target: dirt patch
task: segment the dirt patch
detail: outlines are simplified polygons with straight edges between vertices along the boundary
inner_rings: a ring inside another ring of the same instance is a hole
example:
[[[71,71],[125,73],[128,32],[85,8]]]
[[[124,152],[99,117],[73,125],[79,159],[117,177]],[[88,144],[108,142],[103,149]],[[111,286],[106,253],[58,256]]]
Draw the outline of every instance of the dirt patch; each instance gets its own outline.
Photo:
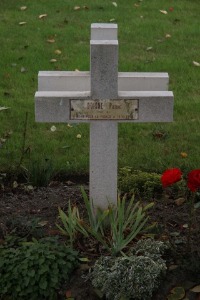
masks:
[[[60,234],[55,224],[58,222],[58,206],[64,210],[68,207],[69,199],[72,204],[79,206],[80,210],[84,213],[84,207],[80,187],[81,186],[68,181],[64,183],[58,182],[52,182],[48,187],[38,188],[31,190],[24,189],[23,185],[19,186],[15,188],[5,187],[5,189],[0,191],[0,242],[3,242],[5,235],[14,233],[26,236],[28,234],[38,235],[38,237],[55,235]],[[194,267],[196,264],[196,260],[198,260],[200,272],[200,213],[200,209],[196,209],[196,216],[192,232],[192,238],[190,256],[186,256],[187,237],[189,217],[189,206],[186,202],[178,206],[172,197],[166,200],[154,199],[155,205],[150,214],[150,222],[157,222],[154,233],[158,239],[171,241],[172,249],[166,256],[168,267],[167,275],[163,279],[160,289],[155,293],[152,299],[159,300],[165,299],[173,286],[183,286],[187,292],[187,295],[190,300],[197,299],[198,294],[190,292],[190,288],[200,283],[200,275],[192,269],[192,264],[191,259],[194,258]],[[85,282],[82,276],[87,270],[80,268],[73,276],[70,285],[63,287],[63,290],[71,289],[73,297],[77,300],[84,299],[94,300],[99,299],[95,294],[89,282]],[[95,240],[93,245],[85,243],[80,240],[77,245],[77,247],[81,254],[88,257],[93,261],[98,257],[99,253],[95,250]],[[184,254],[186,258],[185,260],[190,266],[188,270],[182,268]],[[84,188],[88,193],[88,185],[84,183]],[[31,232],[31,230],[36,230],[36,232]],[[39,224],[37,227],[33,224]]]
[[[23,186],[18,188],[12,189],[6,188],[4,192],[1,192],[0,197],[0,218],[1,230],[4,234],[8,234],[12,228],[10,227],[16,222],[23,218],[31,220],[35,218],[39,218],[43,221],[46,221],[47,223],[44,228],[48,234],[48,231],[56,229],[55,224],[57,220],[58,216],[58,206],[65,210],[68,205],[69,199],[73,205],[74,204],[81,202],[81,198],[82,198],[79,186],[70,186],[62,183],[54,182],[48,187],[36,188],[33,190],[26,191]]]

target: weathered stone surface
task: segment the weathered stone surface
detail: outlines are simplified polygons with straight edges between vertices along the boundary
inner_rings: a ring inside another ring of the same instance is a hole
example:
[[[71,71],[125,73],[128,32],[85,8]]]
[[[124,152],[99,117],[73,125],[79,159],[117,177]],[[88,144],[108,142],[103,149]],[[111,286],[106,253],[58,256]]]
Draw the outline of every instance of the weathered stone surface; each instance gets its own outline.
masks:
[[[92,24],[91,29],[90,56],[91,63],[90,72],[51,72],[39,72],[38,85],[39,90],[35,96],[35,111],[36,121],[41,122],[75,122],[76,110],[80,110],[79,107],[84,107],[80,102],[78,107],[76,101],[72,102],[73,99],[82,100],[90,100],[93,104],[95,99],[101,104],[96,107],[102,109],[103,105],[112,99],[122,101],[121,99],[128,100],[136,100],[135,112],[133,117],[127,120],[120,119],[114,120],[107,120],[107,115],[104,120],[84,118],[78,122],[90,122],[90,196],[94,202],[94,206],[104,209],[108,206],[108,202],[116,204],[117,198],[117,161],[118,133],[118,122],[171,122],[173,119],[173,93],[168,91],[169,78],[167,73],[140,73],[118,72],[118,55],[117,24]],[[129,117],[130,109],[122,108],[121,113]],[[133,109],[132,102],[126,101],[126,105],[130,105]],[[107,109],[107,113],[113,116],[114,114]],[[92,110],[93,116],[98,113]],[[86,105],[89,101],[85,101]]]
[[[91,24],[91,40],[117,40],[117,24],[103,23],[95,23]]]
[[[91,91],[90,78],[90,71],[83,71],[79,72],[75,71],[40,71],[38,77],[38,90],[41,91]],[[142,73],[134,72],[118,72],[118,90],[121,91],[167,91],[169,83],[169,77],[167,73],[160,73],[140,72]]]
[[[138,123],[143,122],[169,122],[173,121],[173,93],[170,91],[135,91],[131,92],[119,92],[119,99],[134,99],[138,100],[139,104],[138,115],[138,119],[120,120],[116,120],[113,122],[134,122]],[[35,98],[35,118],[37,122],[69,122],[77,123],[77,120],[70,120],[70,99],[91,99],[90,92],[69,92],[37,91]],[[78,122],[93,122],[86,119],[84,120],[78,120]]]

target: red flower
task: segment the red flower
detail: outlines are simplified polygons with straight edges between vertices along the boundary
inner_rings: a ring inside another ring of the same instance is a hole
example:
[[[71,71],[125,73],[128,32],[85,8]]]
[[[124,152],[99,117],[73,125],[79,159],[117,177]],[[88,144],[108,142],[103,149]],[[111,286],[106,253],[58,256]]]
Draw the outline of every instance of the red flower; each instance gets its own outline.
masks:
[[[187,185],[189,189],[193,192],[197,191],[198,188],[200,188],[200,169],[196,169],[196,170],[191,171],[188,175]]]
[[[176,168],[172,168],[174,169],[169,169],[164,172],[161,177],[161,181],[164,188],[165,188],[181,180],[182,173],[180,169]]]

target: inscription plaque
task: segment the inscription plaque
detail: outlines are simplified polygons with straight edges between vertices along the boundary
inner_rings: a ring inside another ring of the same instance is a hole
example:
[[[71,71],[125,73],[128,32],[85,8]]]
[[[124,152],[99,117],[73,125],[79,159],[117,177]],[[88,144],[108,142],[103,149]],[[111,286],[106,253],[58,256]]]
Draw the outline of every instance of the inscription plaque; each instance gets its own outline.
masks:
[[[92,120],[131,120],[138,119],[138,99],[120,99],[114,100],[105,99],[101,100],[71,100],[70,117],[71,120],[85,120],[83,119]]]

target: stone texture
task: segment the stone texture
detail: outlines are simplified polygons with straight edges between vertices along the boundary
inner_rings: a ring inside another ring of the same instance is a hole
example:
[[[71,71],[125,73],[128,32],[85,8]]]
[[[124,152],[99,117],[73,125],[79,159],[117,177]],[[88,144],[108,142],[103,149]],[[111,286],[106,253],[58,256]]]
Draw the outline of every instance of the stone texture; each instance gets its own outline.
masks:
[[[111,121],[95,121],[90,123],[90,196],[94,201],[95,208],[100,207],[105,209],[108,205],[108,202],[116,204],[117,198],[117,190],[118,146],[118,123]],[[99,26],[99,24],[93,24],[91,32],[90,51],[90,61],[91,99],[118,99],[118,51],[117,30],[117,26],[112,24],[103,24]]]
[[[90,71],[79,71],[81,72],[73,71],[40,71],[38,77],[38,90],[41,91],[90,91]],[[168,90],[169,78],[168,73],[160,73],[140,72],[142,73],[134,72],[118,72],[118,91],[163,91]]]
[[[117,198],[117,177],[118,159],[117,155],[118,149],[118,126],[117,122],[107,121],[101,122],[103,121],[91,121],[90,126],[90,198],[93,199],[95,208],[98,207],[105,209],[108,205],[108,202],[116,204]]]
[[[85,72],[71,71],[40,71],[38,75],[38,90],[41,91],[90,91],[90,73],[89,71]]]
[[[123,99],[139,99],[139,113],[138,120],[133,120],[133,122],[172,122],[173,120],[173,112],[174,100],[173,93],[170,91],[136,91],[134,92],[119,92],[119,97]]]
[[[79,98],[85,99],[89,98],[90,93],[88,92],[68,92],[42,91],[38,91],[35,95],[35,118],[36,122],[52,122],[65,123],[69,122],[70,118],[70,99],[81,99]]]
[[[92,24],[91,28],[90,57],[91,63],[90,72],[39,72],[38,84],[39,90],[35,96],[35,109],[36,121],[41,122],[70,122],[70,99],[138,99],[139,103],[138,120],[124,120],[119,122],[171,122],[173,119],[173,93],[167,91],[169,82],[168,73],[134,73],[124,72],[118,73],[118,55],[117,24]],[[118,121],[90,121],[90,197],[93,199],[95,207],[107,208],[108,202],[116,204],[117,198],[117,158],[118,136]],[[88,122],[88,120],[78,121],[81,122]]]
[[[99,23],[95,23],[91,24],[91,40],[117,40],[117,24]]]
[[[142,122],[173,122],[173,108],[174,100],[173,93],[169,91],[136,91],[130,92],[119,92],[119,99],[139,99],[139,115],[138,120],[124,120],[114,121],[115,122],[136,122],[134,123]],[[70,104],[69,106],[70,99],[91,99],[90,92],[64,92],[38,91],[35,96],[35,118],[37,122],[69,122],[77,123],[78,120],[70,121]],[[78,122],[99,122],[97,121],[83,120],[79,120]],[[109,121],[108,126],[113,121]],[[99,123],[103,123],[106,121],[102,121]]]
[[[91,72],[90,70],[91,76],[91,95],[93,99],[114,99],[118,97],[118,41],[112,40],[114,41],[100,41],[92,40],[90,43],[90,58],[91,62],[90,64]]]

